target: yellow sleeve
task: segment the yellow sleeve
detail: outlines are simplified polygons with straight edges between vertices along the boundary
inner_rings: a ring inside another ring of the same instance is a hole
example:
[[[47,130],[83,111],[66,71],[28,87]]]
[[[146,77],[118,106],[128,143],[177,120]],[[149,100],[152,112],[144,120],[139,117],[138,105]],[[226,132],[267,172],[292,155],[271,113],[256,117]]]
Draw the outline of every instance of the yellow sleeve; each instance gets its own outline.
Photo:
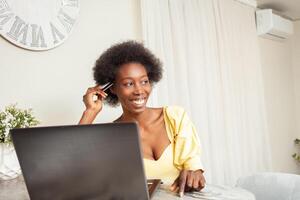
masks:
[[[201,154],[200,141],[195,127],[189,118],[186,112],[183,108],[174,106],[172,107],[168,107],[167,110],[169,121],[172,124],[171,127],[174,140],[174,147],[173,151],[174,159],[174,165],[179,169],[196,170],[200,169],[204,170],[201,160],[200,156]]]

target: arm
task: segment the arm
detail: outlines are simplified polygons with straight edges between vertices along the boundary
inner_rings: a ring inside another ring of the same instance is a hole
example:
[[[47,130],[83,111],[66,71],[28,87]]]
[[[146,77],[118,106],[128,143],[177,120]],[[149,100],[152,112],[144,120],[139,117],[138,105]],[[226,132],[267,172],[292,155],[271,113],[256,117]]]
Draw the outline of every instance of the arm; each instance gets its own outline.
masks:
[[[93,123],[94,120],[98,114],[102,109],[103,103],[103,99],[106,98],[107,94],[101,90],[99,86],[95,86],[95,87],[88,88],[88,89],[83,97],[83,101],[86,107],[85,111],[83,113],[81,118],[79,122],[79,124],[89,124]],[[96,97],[96,99],[93,98]]]
[[[201,190],[205,185],[205,179],[203,175],[203,168],[200,157],[202,150],[200,146],[200,141],[195,127],[189,118],[186,112],[181,108],[177,108],[170,110],[169,115],[172,119],[173,131],[175,139],[174,159],[174,163],[181,171],[178,177],[174,182],[171,188],[173,190],[179,190],[179,195],[182,196],[184,191],[187,192],[195,190]]]

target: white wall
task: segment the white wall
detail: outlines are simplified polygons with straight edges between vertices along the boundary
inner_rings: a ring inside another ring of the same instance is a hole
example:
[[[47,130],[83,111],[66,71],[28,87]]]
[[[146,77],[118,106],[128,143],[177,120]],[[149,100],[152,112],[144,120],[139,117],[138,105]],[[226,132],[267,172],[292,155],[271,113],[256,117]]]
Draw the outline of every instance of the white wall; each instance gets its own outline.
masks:
[[[141,30],[141,26],[139,4],[139,0],[90,0],[88,1],[81,1],[81,8],[78,22],[73,32],[67,41],[61,46],[53,50],[42,52],[35,52],[24,50],[13,45],[0,37],[0,110],[4,109],[4,106],[12,103],[16,103],[23,108],[33,108],[34,112],[43,125],[74,124],[78,123],[82,112],[84,108],[82,97],[85,92],[87,87],[93,86],[92,69],[94,63],[102,51],[109,47],[112,43],[130,39],[134,39],[141,40],[142,35]],[[112,121],[120,113],[120,109],[112,109],[106,106],[103,111],[105,113],[99,117],[96,121]]]
[[[76,124],[79,119],[84,108],[82,97],[87,87],[92,86],[94,82],[92,76],[92,68],[95,61],[102,51],[109,47],[112,43],[129,39],[142,40],[139,4],[139,0],[90,0],[81,2],[81,9],[78,23],[70,37],[63,45],[53,50],[42,52],[31,52],[14,46],[0,37],[0,109],[9,104],[17,102],[23,108],[33,108],[36,115],[43,125]],[[274,171],[299,172],[299,168],[290,156],[296,150],[293,145],[293,141],[296,135],[300,136],[300,43],[300,25],[299,21],[296,25],[296,34],[293,40],[285,43],[280,43],[264,39],[259,39],[261,54],[267,112],[273,159]],[[119,115],[120,109],[110,108],[106,106],[102,115],[96,120],[100,122],[111,121]],[[292,52],[295,54],[292,60]],[[297,104],[297,112],[295,109]]]
[[[296,135],[300,140],[300,21],[299,21],[295,23],[294,24],[295,34],[293,40],[293,66],[294,82],[295,86],[296,104],[296,118],[297,128]]]
[[[291,156],[296,150],[293,143],[296,133],[296,120],[295,103],[294,78],[292,61],[293,55],[292,57],[293,48],[292,50],[293,38],[290,39],[284,42],[278,42],[267,39],[259,38],[260,52],[261,57],[265,96],[267,116],[269,130],[273,164],[274,171],[295,173],[299,173],[299,168]]]

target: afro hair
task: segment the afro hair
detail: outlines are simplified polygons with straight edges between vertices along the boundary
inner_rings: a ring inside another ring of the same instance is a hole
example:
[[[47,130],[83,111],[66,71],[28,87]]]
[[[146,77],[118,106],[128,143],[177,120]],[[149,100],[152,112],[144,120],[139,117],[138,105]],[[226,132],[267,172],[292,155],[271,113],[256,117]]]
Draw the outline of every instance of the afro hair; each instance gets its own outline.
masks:
[[[119,68],[124,64],[133,63],[139,63],[143,65],[146,69],[149,80],[152,85],[156,83],[161,80],[162,76],[162,63],[149,49],[145,48],[143,44],[135,41],[125,41],[127,42],[118,43],[113,45],[104,52],[97,60],[93,69],[93,75],[97,85],[102,85],[108,82],[115,82],[115,78]],[[116,106],[119,104],[118,97],[109,90],[105,92],[109,95],[105,98],[105,102],[112,106]]]

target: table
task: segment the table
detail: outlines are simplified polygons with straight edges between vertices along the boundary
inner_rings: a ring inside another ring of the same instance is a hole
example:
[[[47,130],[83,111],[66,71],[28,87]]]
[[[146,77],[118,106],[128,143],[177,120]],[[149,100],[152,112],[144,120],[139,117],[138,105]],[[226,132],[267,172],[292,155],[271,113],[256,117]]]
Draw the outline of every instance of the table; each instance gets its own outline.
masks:
[[[253,194],[243,189],[225,186],[207,184],[205,188],[202,192],[189,193],[185,194],[183,198],[181,198],[175,193],[170,192],[167,186],[162,185],[160,189],[156,193],[152,200],[193,200],[197,199],[204,200],[256,200]],[[23,177],[19,176],[18,178],[8,181],[0,181],[0,200],[29,200],[29,198]]]
[[[4,181],[0,181],[0,200],[28,200],[30,199],[28,194],[26,186],[24,181],[23,176],[20,176],[16,178],[11,180]]]
[[[175,199],[182,200],[194,200],[198,199],[203,200],[255,200],[255,196],[250,192],[241,188],[225,186],[209,184],[207,184],[204,189],[199,192],[187,193],[181,198],[175,193],[169,191],[168,188],[164,188],[163,186],[157,191],[153,199],[154,200],[177,200]]]

